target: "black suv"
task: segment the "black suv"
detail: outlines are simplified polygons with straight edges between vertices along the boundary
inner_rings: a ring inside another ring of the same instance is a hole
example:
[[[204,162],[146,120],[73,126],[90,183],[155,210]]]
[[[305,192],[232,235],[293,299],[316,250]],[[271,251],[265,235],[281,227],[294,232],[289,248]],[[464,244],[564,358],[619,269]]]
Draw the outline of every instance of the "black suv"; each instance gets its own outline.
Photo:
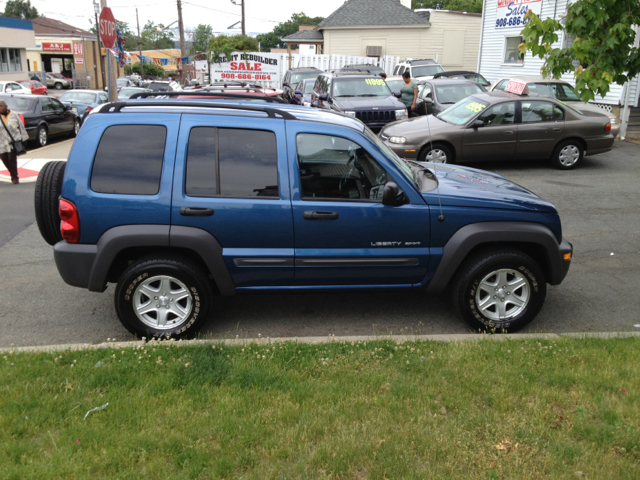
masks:
[[[292,103],[292,99],[295,87],[304,79],[317,77],[322,71],[314,67],[303,67],[299,68],[294,68],[290,69],[286,72],[283,80],[282,89],[283,89],[282,98],[288,103]]]
[[[311,98],[311,106],[340,112],[359,119],[374,131],[378,130],[388,123],[407,118],[407,111],[405,106],[389,88],[384,80],[377,75],[365,74],[333,73],[323,73],[317,78]]]

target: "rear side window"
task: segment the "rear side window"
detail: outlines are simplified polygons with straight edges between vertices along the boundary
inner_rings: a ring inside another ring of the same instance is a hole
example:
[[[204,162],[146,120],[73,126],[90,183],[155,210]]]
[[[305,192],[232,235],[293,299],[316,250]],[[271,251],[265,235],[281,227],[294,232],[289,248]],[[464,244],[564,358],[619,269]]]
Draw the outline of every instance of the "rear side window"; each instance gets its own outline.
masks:
[[[279,198],[276,135],[271,131],[209,127],[194,127],[190,133],[188,147],[185,191],[188,196],[205,197],[214,197],[218,196],[239,198],[256,197],[264,197]]]
[[[160,183],[166,139],[166,127],[157,125],[119,125],[108,127],[104,132],[97,150],[92,171],[91,182],[91,189],[97,193],[142,195],[154,195],[158,193]]]

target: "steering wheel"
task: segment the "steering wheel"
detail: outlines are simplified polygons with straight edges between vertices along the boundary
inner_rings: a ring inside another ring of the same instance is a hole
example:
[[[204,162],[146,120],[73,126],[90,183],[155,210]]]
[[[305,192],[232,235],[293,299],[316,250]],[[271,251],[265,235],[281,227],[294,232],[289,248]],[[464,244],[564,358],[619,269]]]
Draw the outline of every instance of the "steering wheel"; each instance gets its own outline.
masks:
[[[346,188],[348,183],[353,177],[353,173],[357,172],[359,176],[362,180],[364,173],[361,168],[357,162],[357,158],[356,149],[352,144],[348,149],[349,155],[349,159],[346,164],[347,168],[347,172],[342,176],[339,182],[339,189],[342,193]]]

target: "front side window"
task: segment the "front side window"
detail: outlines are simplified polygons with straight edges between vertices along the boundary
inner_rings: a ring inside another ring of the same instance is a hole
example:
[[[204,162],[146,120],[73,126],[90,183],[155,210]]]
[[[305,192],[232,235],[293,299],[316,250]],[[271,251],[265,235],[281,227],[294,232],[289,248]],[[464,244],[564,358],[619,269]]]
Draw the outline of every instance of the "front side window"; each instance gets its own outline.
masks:
[[[52,101],[54,111],[57,113],[61,113],[65,111],[65,107],[56,99],[50,99],[51,103]]]
[[[505,37],[504,58],[502,63],[509,64],[523,64],[524,57],[519,50],[519,46],[523,40],[521,36],[517,36],[515,37]]]
[[[54,111],[53,106],[50,99],[48,98],[41,98],[40,101],[41,105],[41,109],[43,113],[51,113]]]
[[[158,125],[117,125],[108,127],[103,134],[96,153],[91,176],[91,189],[97,193],[140,195],[154,195],[158,193],[160,184],[167,131],[166,127]]]
[[[550,87],[554,94],[555,98],[559,100],[564,102],[571,101],[582,101],[578,96],[571,86],[564,84],[551,84]]]
[[[205,197],[264,197],[279,198],[276,135],[269,131],[210,127],[194,127],[190,133],[188,146],[185,191],[188,196]]]
[[[296,139],[297,143],[298,164],[299,168],[303,199],[350,200],[381,202],[384,188],[388,178],[387,173],[364,148],[356,143],[344,138],[335,136],[311,134],[298,134]]]
[[[556,121],[560,121],[564,119],[564,113],[560,108],[549,102],[539,101],[522,101],[522,123],[535,123]]]
[[[481,114],[477,119],[483,121],[486,127],[513,124],[515,119],[515,102],[505,102],[486,109]]]

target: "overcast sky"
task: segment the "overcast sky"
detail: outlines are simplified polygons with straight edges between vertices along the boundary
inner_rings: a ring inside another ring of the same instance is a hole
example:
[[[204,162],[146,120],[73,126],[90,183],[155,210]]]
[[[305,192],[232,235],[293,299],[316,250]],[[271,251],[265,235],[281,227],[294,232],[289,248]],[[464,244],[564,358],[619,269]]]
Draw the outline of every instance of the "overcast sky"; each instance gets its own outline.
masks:
[[[293,13],[303,12],[310,16],[328,16],[346,0],[303,1],[299,0],[245,0],[246,29],[248,33],[263,33],[271,31],[278,23],[289,19]],[[217,33],[228,32],[227,28],[240,19],[241,7],[235,5],[229,0],[182,0],[184,28],[192,28],[200,24],[210,24]],[[149,20],[167,25],[177,19],[177,4],[175,0],[108,0],[107,4],[112,10],[116,19],[127,22],[134,31],[136,30],[136,7],[138,7],[140,28]],[[92,0],[30,0],[42,15],[88,30],[92,25],[94,10]],[[0,0],[2,11],[6,2]]]

